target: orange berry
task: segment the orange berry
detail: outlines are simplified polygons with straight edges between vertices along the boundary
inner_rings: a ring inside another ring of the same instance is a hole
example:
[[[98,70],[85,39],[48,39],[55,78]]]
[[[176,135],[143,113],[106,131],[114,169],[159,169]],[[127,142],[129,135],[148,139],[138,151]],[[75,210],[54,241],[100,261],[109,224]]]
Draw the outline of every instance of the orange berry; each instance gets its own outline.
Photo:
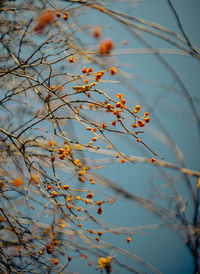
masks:
[[[126,238],[127,243],[131,242],[133,240],[129,237]]]
[[[100,237],[102,235],[102,231],[99,231],[98,234]]]
[[[59,245],[58,244],[58,240],[56,239],[52,241],[52,244],[55,246]]]
[[[65,15],[68,16],[71,14],[69,12],[65,12]]]
[[[99,81],[102,76],[102,74],[100,73],[95,73],[95,79],[98,83]]]
[[[100,7],[99,10],[100,12],[104,12],[104,7]]]
[[[97,128],[95,128],[91,131],[95,132],[99,129]]]
[[[137,142],[141,142],[142,141],[138,138],[137,137]]]
[[[93,129],[90,127],[86,127],[86,131],[87,130],[89,131]]]
[[[146,117],[150,114],[147,112],[146,112],[144,113],[144,117]]]
[[[109,111],[112,107],[111,104],[108,103],[106,106],[106,107]]]
[[[47,244],[46,247],[47,252],[48,254],[52,254],[54,251],[54,249],[52,245],[51,244]]]
[[[72,56],[70,56],[69,61],[69,63],[74,63],[75,61],[74,57]]]
[[[78,166],[81,166],[82,164],[80,160],[78,159],[74,159],[74,164]]]
[[[55,85],[51,85],[50,88],[52,91],[55,90]]]
[[[135,108],[138,112],[139,111],[141,107],[139,106],[141,105],[136,105]]]
[[[153,164],[156,160],[154,157],[152,157],[151,161]]]
[[[114,67],[112,67],[110,71],[110,74],[113,75],[117,73],[117,69]]]
[[[71,206],[69,205],[67,205],[68,210],[71,210]]]
[[[68,19],[68,15],[64,15],[63,18],[66,22]]]
[[[117,115],[115,116],[120,117],[120,112],[118,110],[114,110],[116,111],[113,111],[113,115]]]
[[[19,187],[23,184],[23,180],[20,178],[18,177],[13,180],[13,184],[15,187]]]
[[[111,149],[111,146],[109,145],[108,144],[107,149]]]
[[[82,73],[86,74],[84,73],[87,73],[87,71],[86,67],[83,67],[82,72]]]
[[[86,199],[85,202],[87,204],[91,201],[88,199]]]
[[[117,155],[116,153],[115,158],[117,158],[118,160],[119,156],[118,153]]]
[[[71,196],[66,199],[67,201],[67,202],[71,203],[72,201],[72,197]]]
[[[59,262],[59,260],[58,259],[54,259],[54,263],[56,266]]]
[[[59,154],[63,154],[64,151],[66,151],[62,148],[61,148],[58,150]]]
[[[58,88],[59,90],[63,90],[63,86],[61,85],[59,85]]]
[[[83,169],[79,171],[78,170],[78,175],[82,176],[83,175],[87,172],[85,171],[87,170]]]
[[[93,193],[88,193],[87,196],[88,199],[90,199],[94,197]]]
[[[52,190],[50,189],[54,188],[50,185],[48,185],[47,188],[48,190]]]
[[[121,163],[125,163],[125,159],[121,159]]]
[[[97,141],[98,138],[97,137],[93,137],[92,140],[93,141]]]
[[[46,97],[45,99],[46,101],[50,100],[50,99],[52,96],[53,95],[49,93]]]
[[[98,214],[102,214],[103,210],[102,207],[99,207],[97,211]]]
[[[93,30],[93,37],[97,39],[101,36],[101,28],[99,27],[94,27]]]
[[[71,261],[72,259],[72,257],[70,256],[68,256],[68,261]]]
[[[98,237],[95,238],[97,242],[101,239]]]
[[[61,17],[61,13],[59,11],[57,14],[56,12],[56,17],[60,18]]]
[[[142,121],[143,122],[139,124],[139,127],[144,127],[145,125],[146,124]]]
[[[115,96],[119,99],[122,99],[123,98],[123,94],[121,93],[120,93]]]
[[[121,102],[121,104],[125,105],[126,103],[126,102],[122,97]]]
[[[136,123],[133,123],[132,126],[133,128],[137,128],[138,127]]]
[[[100,42],[99,47],[99,53],[102,55],[106,55],[110,54],[110,52],[113,48],[114,47],[113,43],[111,39],[107,39],[105,40]]]
[[[117,102],[116,105],[117,108],[120,108],[121,107],[121,103],[119,102]]]
[[[65,156],[64,154],[59,154],[59,156],[58,156],[60,160],[64,160]]]
[[[91,73],[93,71],[92,67],[89,67],[87,71],[87,73]]]
[[[63,185],[62,187],[64,190],[68,190],[70,186],[68,185]]]
[[[148,116],[144,118],[145,122],[148,123],[149,123],[150,119],[150,117]]]
[[[93,142],[91,140],[88,144],[89,147],[92,147]]]
[[[84,79],[83,83],[84,81],[84,83],[88,83],[88,79]]]
[[[69,152],[68,150],[64,150],[66,151],[62,154],[65,156],[66,156],[70,153]]]
[[[107,127],[108,126],[104,123],[102,123],[102,126],[105,130]]]
[[[4,222],[5,220],[6,219],[2,216],[0,216],[0,223]]]
[[[54,191],[52,193],[53,198],[54,197],[58,196],[58,193]]]
[[[116,121],[111,122],[112,125],[115,126],[116,126]]]
[[[79,178],[79,181],[84,183],[85,181],[85,177],[84,179],[81,175]]]

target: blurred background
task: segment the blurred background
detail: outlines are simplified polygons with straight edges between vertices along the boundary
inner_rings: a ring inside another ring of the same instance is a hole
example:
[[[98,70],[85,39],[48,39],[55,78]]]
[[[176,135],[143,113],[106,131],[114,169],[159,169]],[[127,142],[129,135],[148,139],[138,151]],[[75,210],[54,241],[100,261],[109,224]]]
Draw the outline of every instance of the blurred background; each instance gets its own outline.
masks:
[[[55,55],[60,46],[54,48],[54,44],[59,44],[57,40],[44,44],[48,61],[63,55],[72,54],[70,48],[73,43],[89,53],[82,56],[75,46],[73,49],[75,62],[71,65],[64,59],[59,63],[52,63],[52,72],[40,66],[36,74],[39,80],[47,78],[44,82],[47,86],[62,84],[65,72],[69,78],[80,74],[83,66],[91,67],[96,71],[117,66],[117,75],[107,75],[95,86],[112,98],[116,98],[116,94],[123,93],[128,107],[134,109],[135,105],[141,105],[140,113],[149,112],[150,122],[143,128],[143,132],[138,135],[147,147],[128,136],[107,132],[106,135],[121,152],[134,161],[134,164],[127,161],[123,164],[114,157],[116,153],[115,149],[108,150],[105,142],[98,140],[99,150],[89,150],[86,145],[82,151],[76,150],[75,155],[92,168],[88,173],[97,183],[88,187],[94,192],[96,200],[106,199],[111,202],[104,206],[100,222],[108,228],[102,236],[97,249],[97,256],[102,256],[102,252],[113,257],[113,273],[146,273],[183,274],[194,273],[198,259],[199,239],[199,196],[198,183],[200,163],[200,98],[199,94],[200,78],[199,50],[200,44],[199,26],[200,22],[199,16],[200,4],[199,0],[177,0],[87,1],[47,1],[43,0],[33,4],[33,9],[30,13],[25,10],[25,18],[30,22],[27,36],[34,45],[40,45],[55,32],[61,29],[67,34],[60,43],[66,42],[66,51]],[[32,114],[38,111],[34,119],[42,116],[43,101],[39,101],[43,95],[44,86],[41,86],[41,93],[27,93],[23,102],[23,108],[20,100],[4,100],[4,93],[0,98],[9,110],[17,110],[17,115],[9,116],[7,109],[1,108],[1,128],[9,121],[8,130],[19,133],[22,124],[29,120]],[[40,5],[46,8],[56,7],[59,11],[68,10],[70,14],[67,23],[54,23],[57,28],[49,27],[43,34],[34,33],[33,29]],[[93,135],[84,129],[81,123],[75,123],[72,118],[61,125],[67,139],[87,145]],[[97,264],[88,265],[90,259],[79,255],[84,249],[75,252],[66,273],[76,273],[85,274],[100,271]],[[55,137],[56,144],[63,145],[63,139],[55,135],[53,124],[45,119],[38,124],[32,126],[30,137],[40,135],[46,142]],[[29,203],[39,211],[24,206],[22,211],[35,220],[51,224],[53,217],[42,213],[34,202]],[[114,119],[109,114],[99,110],[89,113],[88,109],[83,107],[81,113],[100,123],[110,122]],[[115,47],[108,56],[100,56],[97,52],[100,41],[110,39]],[[71,166],[66,164],[57,174],[61,183],[67,182],[71,175]],[[33,49],[31,44],[22,44],[21,57],[27,59]],[[73,81],[66,84],[64,92],[71,93],[74,85],[84,85],[79,78],[75,83]],[[83,226],[88,229],[99,229],[98,224],[87,219]],[[94,27],[100,27],[101,35],[99,39],[94,39]],[[70,182],[74,187],[85,187],[74,177]],[[125,123],[128,128],[134,122],[127,114]],[[59,110],[56,115],[72,115],[65,109]],[[13,86],[15,82],[6,81],[2,85],[5,93],[7,84]],[[18,36],[12,46],[17,49],[20,44]],[[100,11],[92,5],[103,5],[105,10]],[[55,176],[53,169],[45,167],[49,171],[48,176]],[[44,196],[38,200],[43,206],[46,201]],[[33,59],[40,56],[43,49],[36,53]],[[126,237],[131,234],[132,241],[127,243]],[[89,212],[96,216],[96,207]],[[69,237],[69,244],[77,238]],[[46,180],[42,186],[46,192]],[[20,19],[16,27],[21,28]],[[154,164],[151,160],[152,156],[156,159]],[[76,202],[77,207],[82,202]],[[55,72],[55,77],[50,76]],[[21,172],[27,173],[21,168]]]

